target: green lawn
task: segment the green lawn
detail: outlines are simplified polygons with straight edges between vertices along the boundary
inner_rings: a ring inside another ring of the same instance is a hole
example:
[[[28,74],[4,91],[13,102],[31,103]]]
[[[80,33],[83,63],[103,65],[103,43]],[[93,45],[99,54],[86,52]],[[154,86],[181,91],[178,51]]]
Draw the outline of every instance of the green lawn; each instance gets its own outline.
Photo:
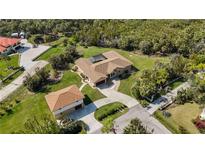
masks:
[[[8,67],[11,66],[15,67],[19,67],[19,55],[12,55],[14,56],[10,56],[10,60],[6,60],[0,59],[0,69],[1,67],[0,71],[0,75],[4,76],[2,77],[4,78],[16,70],[9,70]]]
[[[51,85],[48,85],[48,91],[46,92],[41,92],[34,94],[35,93],[31,93],[24,87],[22,87],[13,94],[6,100],[2,103],[8,103],[14,101],[16,100],[14,99],[20,100],[20,103],[15,106],[12,114],[3,116],[0,120],[0,133],[10,133],[23,129],[25,121],[29,118],[35,115],[39,116],[43,114],[47,113],[52,115],[48,107],[44,97],[48,92],[55,91],[66,87],[72,84],[77,84],[79,88],[81,84],[81,78],[75,73],[68,71],[66,71],[62,79],[59,83]]]
[[[1,87],[4,87],[11,83],[13,81],[21,75],[24,71],[25,70],[21,70],[19,71],[6,80],[5,80],[0,88],[1,90]]]
[[[95,111],[94,115],[97,120],[103,124],[103,126],[102,131],[105,132],[109,132],[113,125],[113,121],[119,117],[124,114],[128,111],[128,108],[123,104],[119,102],[113,102],[115,103],[108,104],[103,106],[99,108]],[[103,120],[99,119],[102,115],[107,115],[102,119]],[[115,112],[110,112],[117,109],[119,109],[120,108],[121,108],[121,109]]]
[[[176,105],[178,106],[168,108],[167,111],[171,113],[171,117],[169,117],[167,118],[162,115],[162,111],[158,111],[155,113],[155,117],[171,131],[174,133],[180,133],[178,128],[181,126],[187,129],[189,133],[196,134],[194,133],[199,133],[199,132],[195,126],[192,122],[192,120],[196,119],[199,115],[201,112],[201,110],[198,104],[194,103],[186,103],[183,105]]]
[[[64,47],[62,46],[55,46],[53,47],[52,47],[49,49],[38,58],[37,60],[44,60],[49,61],[50,58],[54,56],[58,55],[64,52]]]
[[[171,89],[175,89],[176,88],[183,83],[185,82],[181,79],[182,80],[178,80],[169,85],[171,88]]]
[[[49,49],[38,58],[37,60],[44,60],[49,61],[50,58],[54,56],[56,56],[62,53],[64,53],[66,47],[63,46],[63,41],[64,39],[68,39],[69,41],[69,38],[65,37],[61,37],[61,38],[57,40],[50,43],[45,44],[48,45],[53,46]]]
[[[91,87],[88,85],[86,85],[82,90],[82,92],[85,96],[84,102],[85,104],[86,105],[95,101],[99,99],[105,98],[105,96],[97,89],[95,89]]]

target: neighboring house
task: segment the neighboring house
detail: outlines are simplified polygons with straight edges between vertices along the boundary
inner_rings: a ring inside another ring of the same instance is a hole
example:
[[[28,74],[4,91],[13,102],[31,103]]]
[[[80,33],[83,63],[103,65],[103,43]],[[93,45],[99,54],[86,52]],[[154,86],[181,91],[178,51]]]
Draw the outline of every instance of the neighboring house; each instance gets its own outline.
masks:
[[[80,108],[84,107],[84,101],[83,103],[84,96],[80,91],[76,85],[72,85],[68,87],[55,92],[52,92],[45,96],[45,98],[50,109],[56,117],[56,118],[60,118],[66,115],[71,112]]]
[[[100,84],[105,83],[111,79],[115,77],[126,73],[130,73],[132,68],[132,62],[131,62],[116,52],[114,51],[110,51],[108,52],[102,53],[102,54],[94,56],[88,59],[82,58],[78,59],[75,63],[78,69],[78,71],[85,75],[86,78],[91,86],[97,86]]]
[[[21,41],[20,43],[20,39],[14,38],[0,37],[0,54],[4,53],[9,54],[16,50],[16,49],[20,47]]]

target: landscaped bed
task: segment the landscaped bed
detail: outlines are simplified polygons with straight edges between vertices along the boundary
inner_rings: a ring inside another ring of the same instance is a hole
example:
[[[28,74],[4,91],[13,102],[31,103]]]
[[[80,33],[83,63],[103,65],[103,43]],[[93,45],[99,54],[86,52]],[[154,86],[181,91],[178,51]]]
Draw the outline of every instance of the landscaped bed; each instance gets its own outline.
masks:
[[[110,132],[110,131],[113,126],[113,121],[117,118],[126,113],[128,110],[127,106],[126,106],[123,104],[119,102],[113,102],[115,103],[108,104],[103,106],[99,108],[95,111],[94,115],[97,120],[102,123],[104,127],[102,129],[103,132]]]
[[[200,115],[201,111],[201,109],[199,105],[195,103],[186,103],[183,105],[178,105],[171,107],[170,107],[165,111],[171,114],[171,116],[170,117],[166,117],[163,115],[163,111],[157,111],[154,116],[166,127],[171,131],[174,133],[182,133],[179,128],[180,127],[181,127],[185,128],[188,132],[193,134],[195,133],[199,133],[199,132],[195,125],[193,124],[193,120],[194,120]]]
[[[85,104],[86,105],[95,101],[99,99],[105,98],[105,96],[97,89],[95,89],[91,87],[88,85],[86,85],[82,90],[82,92],[85,96],[84,102]]]

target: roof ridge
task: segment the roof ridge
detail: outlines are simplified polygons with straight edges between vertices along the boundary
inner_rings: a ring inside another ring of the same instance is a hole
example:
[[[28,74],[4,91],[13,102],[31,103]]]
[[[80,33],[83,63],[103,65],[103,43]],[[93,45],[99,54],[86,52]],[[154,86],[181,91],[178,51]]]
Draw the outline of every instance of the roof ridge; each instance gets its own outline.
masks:
[[[69,90],[73,88],[75,88],[75,86],[74,85],[71,85],[71,86],[60,90],[68,89],[66,91],[58,95],[57,101],[56,102],[54,106],[55,109],[56,105],[57,105],[62,102],[59,101],[59,98],[63,95],[67,94],[68,93],[72,94],[76,96],[80,96],[81,95],[77,95],[77,94],[70,91]]]

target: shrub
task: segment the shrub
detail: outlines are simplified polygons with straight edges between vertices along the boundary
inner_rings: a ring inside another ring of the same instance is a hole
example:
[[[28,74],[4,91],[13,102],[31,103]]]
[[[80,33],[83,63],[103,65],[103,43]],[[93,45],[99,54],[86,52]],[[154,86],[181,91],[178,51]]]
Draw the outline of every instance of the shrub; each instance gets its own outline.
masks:
[[[61,130],[63,134],[77,134],[81,132],[81,131],[85,131],[87,129],[87,125],[82,121],[76,121],[72,122],[65,127],[61,129],[63,130]]]
[[[76,67],[75,65],[73,68],[72,66],[72,71],[76,72],[78,69],[77,65]]]
[[[147,128],[143,126],[141,121],[140,120],[136,118],[136,119],[131,120],[130,124],[126,127],[124,129],[124,134],[150,134],[150,133],[147,129]]]

